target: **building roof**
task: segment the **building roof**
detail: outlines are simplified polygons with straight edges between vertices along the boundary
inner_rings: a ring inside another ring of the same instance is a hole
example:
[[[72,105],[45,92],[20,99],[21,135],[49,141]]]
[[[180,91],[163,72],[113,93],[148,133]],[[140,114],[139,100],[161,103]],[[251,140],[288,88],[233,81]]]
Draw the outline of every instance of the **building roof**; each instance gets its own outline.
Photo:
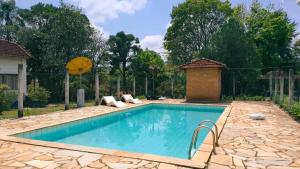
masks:
[[[198,68],[226,68],[226,65],[220,62],[219,62],[205,58],[201,58],[203,59],[196,60],[191,62],[192,63],[185,64],[180,66],[181,69],[185,69]]]
[[[27,59],[31,57],[31,56],[22,46],[12,42],[10,42],[6,40],[0,39],[0,56],[17,57],[21,57]]]

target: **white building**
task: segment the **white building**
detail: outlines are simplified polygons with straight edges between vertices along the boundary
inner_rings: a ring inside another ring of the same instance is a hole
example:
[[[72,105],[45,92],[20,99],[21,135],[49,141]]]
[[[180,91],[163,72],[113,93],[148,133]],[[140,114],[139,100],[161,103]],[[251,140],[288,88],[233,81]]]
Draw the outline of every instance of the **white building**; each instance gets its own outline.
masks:
[[[0,39],[0,84],[6,84],[13,90],[18,90],[18,64],[23,64],[23,68],[24,88],[22,89],[26,89],[27,80],[26,79],[27,75],[26,74],[26,69],[27,63],[26,65],[26,60],[32,56],[24,49],[24,48],[19,45],[15,43]]]

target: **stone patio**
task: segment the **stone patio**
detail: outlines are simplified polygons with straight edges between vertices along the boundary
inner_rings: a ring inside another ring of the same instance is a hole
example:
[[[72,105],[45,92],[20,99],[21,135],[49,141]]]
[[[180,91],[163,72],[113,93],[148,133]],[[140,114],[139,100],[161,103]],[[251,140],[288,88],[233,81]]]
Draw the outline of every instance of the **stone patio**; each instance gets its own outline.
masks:
[[[232,102],[232,110],[219,140],[220,145],[217,149],[217,154],[211,157],[208,167],[210,169],[242,168],[253,169],[257,168],[276,169],[293,169],[300,168],[300,124],[296,122],[276,106],[267,102]],[[6,169],[24,168],[22,169],[39,168],[50,169],[54,168],[79,169],[99,168],[106,169],[113,168],[118,169],[135,168],[183,169],[184,167],[152,161],[143,160],[132,158],[126,158],[114,155],[107,155],[68,150],[56,148],[52,148],[13,142],[5,141],[0,141],[0,169]],[[55,124],[62,123],[66,121],[73,120],[114,111],[119,109],[103,106],[89,107],[62,112],[58,112],[44,115],[28,117],[21,119],[0,121],[0,135],[6,135],[20,131]],[[253,121],[249,119],[248,114],[254,111],[259,111],[265,113],[267,117],[266,121]],[[166,100],[165,103],[179,103],[183,100]]]

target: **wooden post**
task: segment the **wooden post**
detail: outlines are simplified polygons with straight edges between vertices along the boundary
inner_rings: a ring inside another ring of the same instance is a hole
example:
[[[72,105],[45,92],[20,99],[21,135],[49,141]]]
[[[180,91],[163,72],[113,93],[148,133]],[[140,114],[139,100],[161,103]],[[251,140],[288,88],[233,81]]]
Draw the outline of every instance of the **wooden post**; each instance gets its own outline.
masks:
[[[99,94],[99,75],[97,71],[95,73],[95,105],[99,105],[100,101]]]
[[[283,102],[284,98],[284,77],[283,72],[280,72],[280,80],[279,78],[280,82],[280,103]]]
[[[278,91],[278,73],[277,71],[274,78],[275,84],[274,93],[274,97],[275,101],[277,101]]]
[[[136,80],[134,76],[133,81],[133,97],[137,96],[136,95]]]
[[[24,114],[23,115],[24,111],[23,113],[24,109],[23,107],[24,95],[24,79],[23,74],[24,68],[23,64],[18,64],[18,118],[22,118]]]
[[[291,68],[289,71],[289,104],[292,105],[293,103],[294,89],[294,82],[293,71]]]
[[[235,100],[236,92],[236,85],[235,72],[233,72],[233,97]]]
[[[65,78],[65,110],[68,110],[69,108],[69,75],[68,71],[66,71]]]
[[[117,97],[119,100],[121,96],[120,95],[120,79],[121,81],[120,76],[118,76],[117,83]]]
[[[270,97],[272,100],[273,92],[273,72],[270,72],[269,81],[269,87]]]
[[[146,74],[145,83],[145,95],[147,98],[148,94],[148,78]]]

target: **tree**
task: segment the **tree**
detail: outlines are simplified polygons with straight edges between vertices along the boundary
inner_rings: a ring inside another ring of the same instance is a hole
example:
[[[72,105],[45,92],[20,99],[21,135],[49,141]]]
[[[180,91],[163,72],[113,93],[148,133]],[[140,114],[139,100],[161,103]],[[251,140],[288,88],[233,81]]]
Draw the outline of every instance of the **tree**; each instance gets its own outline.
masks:
[[[231,94],[232,84],[232,79],[235,78],[236,80],[236,84],[239,88],[238,89],[237,94],[249,94],[259,90],[253,90],[256,85],[257,77],[260,72],[261,64],[261,58],[257,55],[254,41],[248,36],[246,29],[242,21],[242,18],[239,18],[240,14],[229,18],[229,20],[223,25],[218,33],[214,37],[212,41],[212,48],[210,54],[211,54],[210,58],[217,60],[226,64],[230,72],[227,72],[226,77],[223,84],[223,90],[224,94]]]
[[[33,57],[28,60],[28,70],[34,79],[38,79],[41,86],[47,88],[51,93],[51,100],[59,100],[63,95],[63,85],[65,68],[65,64],[74,57],[85,54],[93,41],[92,36],[95,33],[87,17],[81,13],[81,11],[73,6],[67,5],[62,3],[60,7],[39,3],[39,4],[32,6],[30,10],[24,10],[20,11],[20,14],[28,26],[22,29],[22,30],[19,34],[18,40],[30,51]]]
[[[169,51],[170,55],[168,59],[175,65],[181,64],[189,62],[194,58],[199,55],[200,52],[208,47],[211,39],[215,33],[219,30],[220,26],[225,22],[227,17],[231,14],[231,9],[229,1],[223,2],[219,0],[189,0],[173,8],[171,16],[171,25],[168,29],[167,33],[165,36],[165,40],[164,47]]]
[[[291,53],[291,48],[290,48],[293,37],[295,37],[296,24],[289,19],[286,12],[280,9],[276,10],[272,9],[268,9],[262,8],[260,4],[255,0],[251,8],[250,14],[247,18],[247,27],[249,31],[249,35],[253,38],[255,42],[257,47],[258,55],[262,58],[262,62],[265,69],[263,70],[268,71],[275,67],[280,67],[284,69],[294,65],[295,61]]]
[[[17,9],[15,0],[0,0],[0,37],[5,39],[9,41],[11,41],[16,39],[16,33],[18,29],[21,19],[18,15],[18,7]]]
[[[141,50],[139,44],[139,40],[131,34],[127,34],[123,32],[119,32],[115,35],[111,35],[108,40],[108,44],[110,48],[111,55],[110,60],[110,62],[113,68],[112,73],[119,71],[121,73],[123,81],[123,84],[125,88],[125,91],[128,92],[127,79],[127,72],[130,65],[132,61],[139,51]]]
[[[167,78],[164,73],[165,71],[165,67],[164,62],[159,54],[154,51],[148,50],[147,48],[147,50],[140,52],[132,62],[131,67],[131,69],[133,73],[136,78],[137,86],[138,90],[140,87],[140,89],[144,88],[145,78],[146,77],[150,78],[151,76],[155,82],[155,83],[158,88],[159,84],[163,81],[163,79]],[[153,77],[156,76],[155,78]]]

